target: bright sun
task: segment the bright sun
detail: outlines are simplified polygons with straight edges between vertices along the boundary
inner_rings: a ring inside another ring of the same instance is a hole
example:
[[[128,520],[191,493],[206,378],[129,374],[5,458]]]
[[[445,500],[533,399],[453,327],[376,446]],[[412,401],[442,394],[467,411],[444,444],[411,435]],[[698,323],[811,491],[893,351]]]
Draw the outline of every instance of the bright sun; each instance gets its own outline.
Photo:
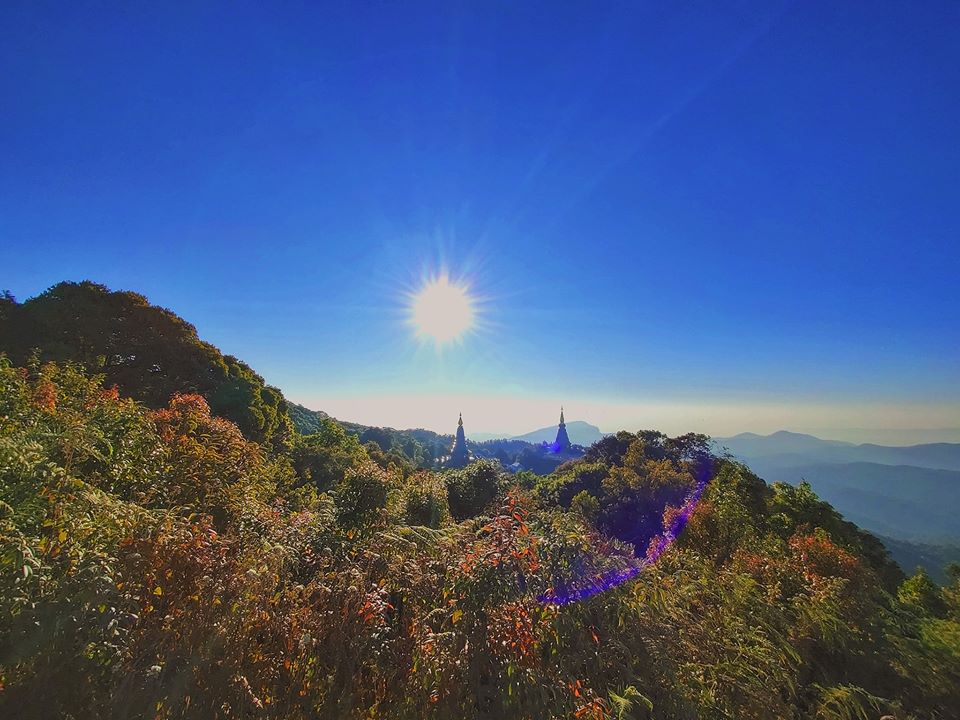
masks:
[[[442,275],[428,281],[412,298],[411,311],[411,320],[419,338],[432,340],[439,346],[458,338],[473,326],[475,313],[473,302],[466,287],[451,283],[447,275]]]

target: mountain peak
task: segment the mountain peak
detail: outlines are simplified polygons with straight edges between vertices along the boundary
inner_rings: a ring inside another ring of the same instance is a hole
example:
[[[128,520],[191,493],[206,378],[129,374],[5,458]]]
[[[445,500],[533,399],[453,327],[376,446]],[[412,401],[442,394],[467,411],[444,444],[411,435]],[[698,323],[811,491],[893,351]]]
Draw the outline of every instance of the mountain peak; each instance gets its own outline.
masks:
[[[565,423],[566,430],[571,443],[577,445],[588,446],[601,439],[604,435],[597,426],[591,424],[581,420],[570,420]],[[520,440],[536,444],[543,442],[553,442],[557,433],[557,425],[550,425],[524,434],[510,437],[514,440]]]

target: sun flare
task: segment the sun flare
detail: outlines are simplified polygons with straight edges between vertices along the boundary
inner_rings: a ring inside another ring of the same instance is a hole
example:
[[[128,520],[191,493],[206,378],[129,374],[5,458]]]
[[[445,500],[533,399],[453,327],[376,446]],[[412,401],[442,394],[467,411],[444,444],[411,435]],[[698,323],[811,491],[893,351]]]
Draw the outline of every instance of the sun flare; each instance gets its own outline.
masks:
[[[411,305],[411,322],[418,337],[424,340],[431,340],[439,346],[458,339],[473,327],[475,317],[474,302],[465,286],[453,283],[446,275],[441,275],[428,281],[413,295]]]

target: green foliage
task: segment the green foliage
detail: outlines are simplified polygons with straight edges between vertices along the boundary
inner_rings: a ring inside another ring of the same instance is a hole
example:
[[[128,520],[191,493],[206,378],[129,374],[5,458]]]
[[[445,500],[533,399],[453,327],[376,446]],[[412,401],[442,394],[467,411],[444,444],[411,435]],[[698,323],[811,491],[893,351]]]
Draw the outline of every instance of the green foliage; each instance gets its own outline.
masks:
[[[497,495],[503,483],[497,465],[489,461],[476,461],[462,469],[446,473],[446,483],[450,513],[455,520],[460,521],[478,516],[487,508]]]
[[[572,511],[578,514],[588,522],[595,523],[600,513],[600,505],[595,496],[584,490],[577,494],[570,503],[570,507]]]
[[[681,539],[682,547],[692,548],[721,562],[729,560],[738,548],[758,543],[764,535],[767,503],[771,494],[766,484],[743,465],[729,460],[718,461],[716,474],[704,494],[694,522]]]
[[[416,465],[412,462],[401,452],[392,450],[385,453],[378,444],[372,441],[368,441],[364,446],[365,451],[368,457],[382,469],[400,474],[404,477],[408,476],[416,470]]]
[[[936,617],[943,617],[947,611],[947,605],[941,589],[922,568],[917,568],[914,575],[904,580],[897,590],[897,597],[902,604]]]
[[[695,485],[699,473],[713,473],[713,459],[706,451],[706,437],[691,435],[673,439],[652,430],[635,434],[622,432],[606,437],[587,450],[582,460],[566,464],[553,476],[542,482],[538,490],[545,500],[569,508],[575,497],[580,498],[577,509],[582,512],[586,510],[601,531],[633,545],[639,555],[645,554],[648,546],[664,529],[663,517],[665,509],[679,507]]]
[[[854,686],[841,685],[829,688],[822,688],[820,701],[816,711],[816,717],[825,720],[873,720],[879,717],[890,704],[883,699],[872,695],[861,688]]]
[[[293,402],[287,401],[287,409],[295,430],[302,435],[308,435],[320,432],[323,421],[329,418],[327,414],[321,411],[315,411]]]
[[[424,429],[406,430],[397,430],[385,427],[371,427],[346,422],[341,423],[347,432],[357,437],[367,449],[370,456],[383,467],[387,468],[391,462],[407,476],[415,470],[433,467],[436,459],[446,454],[452,442],[452,436],[444,436]]]
[[[598,498],[602,493],[601,484],[608,474],[609,470],[608,466],[600,462],[589,462],[583,461],[569,464],[552,476],[547,478],[538,485],[540,492],[549,502],[569,507],[574,497],[583,492]]]
[[[349,468],[341,479],[333,485],[332,492],[335,501],[337,521],[346,528],[357,528],[370,523],[373,517],[386,506],[388,490],[390,485],[390,478],[384,470],[374,463],[368,460],[355,467]]]
[[[48,502],[43,497],[43,489],[57,482],[63,475],[62,469],[50,460],[39,443],[22,439],[14,440],[3,436],[0,440],[0,502],[3,508],[4,520],[33,532],[38,532],[46,515]]]
[[[872,568],[879,574],[887,589],[893,590],[903,578],[902,570],[892,561],[882,543],[873,536],[847,521],[831,506],[817,497],[808,483],[803,482],[796,486],[783,483],[775,483],[772,487],[773,495],[769,502],[770,528],[784,537],[796,527],[819,527],[828,531],[840,544],[864,557]]]
[[[293,430],[282,393],[268,386],[249,366],[199,339],[194,327],[170,311],[151,305],[143,296],[130,292],[113,292],[93,282],[63,283],[22,304],[6,301],[0,319],[0,352],[6,353],[15,364],[25,364],[35,357],[41,361],[74,362],[103,375],[107,386],[117,386],[123,394],[155,408],[164,407],[175,393],[204,395],[214,414],[234,421],[247,437],[279,450],[288,442]]]
[[[622,465],[624,457],[629,447],[637,437],[633,434],[625,431],[621,431],[615,434],[606,436],[588,448],[583,459],[586,463],[600,463],[606,466],[617,466]]]
[[[411,477],[403,492],[403,516],[406,523],[412,525],[420,525],[436,528],[440,527],[450,516],[447,498],[447,489],[441,478],[432,473],[422,472]]]
[[[653,703],[633,686],[626,687],[620,695],[611,690],[608,694],[610,701],[612,716],[618,720],[642,720],[651,716],[654,710]]]
[[[157,409],[124,398],[71,365],[50,364],[19,368],[0,362],[0,716],[24,718],[349,718],[666,719],[683,718],[876,718],[884,714],[933,720],[952,717],[960,699],[960,571],[946,589],[919,574],[888,588],[889,565],[867,537],[805,488],[769,487],[740,464],[703,456],[698,435],[670,439],[657,433],[620,434],[586,460],[570,463],[529,491],[506,487],[494,463],[480,461],[454,473],[404,472],[379,446],[368,452],[356,436],[328,418],[281,450],[250,441],[235,424],[217,417],[202,394],[178,394]],[[668,507],[706,470],[712,479],[681,540],[630,582],[567,606],[548,599],[634,564],[633,548],[611,535],[652,507]]]
[[[355,437],[346,433],[344,429],[332,419],[325,419],[320,422],[317,432],[311,435],[295,437],[291,451],[291,460],[296,473],[301,482],[311,484],[321,491],[330,489],[336,481],[343,477],[347,469],[356,465],[366,458],[366,454]]]

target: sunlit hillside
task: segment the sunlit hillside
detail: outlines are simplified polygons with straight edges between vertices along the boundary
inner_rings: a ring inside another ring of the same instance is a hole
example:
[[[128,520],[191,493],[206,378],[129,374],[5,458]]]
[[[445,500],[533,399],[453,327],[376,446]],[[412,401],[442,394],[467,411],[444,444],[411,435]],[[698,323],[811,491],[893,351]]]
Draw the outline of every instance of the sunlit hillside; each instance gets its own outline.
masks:
[[[308,434],[294,429],[285,399],[242,363],[201,342],[189,324],[133,294],[111,294],[102,287],[63,285],[28,303],[4,302],[0,319],[5,357],[0,363],[0,584],[0,714],[6,717],[523,718],[755,718],[950,717],[960,699],[960,568],[952,568],[948,586],[938,587],[922,572],[906,577],[875,538],[845,520],[806,486],[768,485],[742,464],[712,455],[705,435],[670,437],[652,430],[607,436],[549,474],[507,473],[498,459],[477,459],[462,469],[425,469],[423,435],[360,429],[314,413]]]

